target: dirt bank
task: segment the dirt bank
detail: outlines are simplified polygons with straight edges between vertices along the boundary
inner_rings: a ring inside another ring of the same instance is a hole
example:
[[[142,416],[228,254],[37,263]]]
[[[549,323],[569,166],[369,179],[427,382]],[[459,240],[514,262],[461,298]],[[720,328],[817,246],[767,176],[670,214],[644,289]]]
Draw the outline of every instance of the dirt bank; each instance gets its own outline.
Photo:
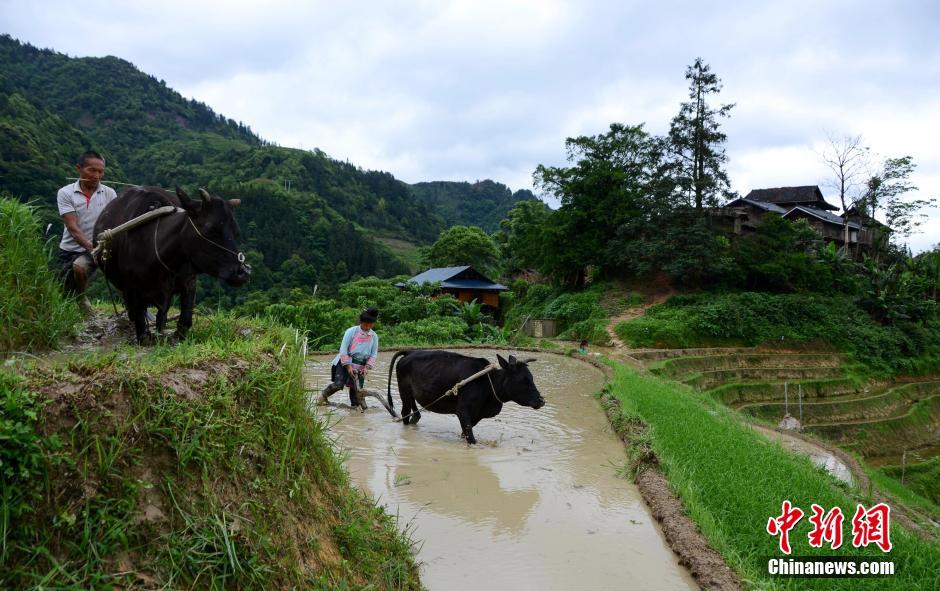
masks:
[[[613,427],[630,451],[638,487],[654,518],[658,521],[671,548],[680,558],[680,563],[687,567],[704,590],[738,591],[744,589],[743,583],[733,570],[728,567],[718,552],[714,550],[689,517],[680,499],[672,492],[665,477],[659,468],[657,459],[646,441],[646,426],[636,420],[628,420],[622,413],[620,401],[605,391],[601,395],[601,402]]]
[[[29,500],[13,504],[0,576],[0,588],[111,588],[134,589],[181,588],[296,589],[421,589],[410,541],[398,531],[395,520],[349,484],[348,477],[322,426],[309,413],[300,375],[303,345],[291,330],[244,318],[212,317],[198,320],[190,338],[177,346],[145,348],[118,346],[112,351],[80,350],[38,358],[11,358],[2,369],[3,384],[14,383],[14,407],[24,409],[13,438],[3,442],[3,464],[31,478],[12,481],[14,498]]]

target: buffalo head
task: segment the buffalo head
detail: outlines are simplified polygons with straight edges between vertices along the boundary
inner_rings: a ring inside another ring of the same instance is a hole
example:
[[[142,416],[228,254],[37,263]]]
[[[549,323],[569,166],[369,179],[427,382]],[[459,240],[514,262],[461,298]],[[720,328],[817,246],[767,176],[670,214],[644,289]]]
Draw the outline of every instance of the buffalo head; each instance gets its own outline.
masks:
[[[248,282],[250,275],[250,270],[238,246],[239,228],[233,214],[233,208],[241,202],[237,199],[227,200],[211,195],[204,189],[199,189],[200,200],[193,200],[181,189],[177,186],[176,193],[191,222],[188,228],[182,231],[186,249],[193,263],[199,271],[219,278],[230,286],[239,287]]]
[[[546,402],[536,387],[531,373],[527,365],[528,361],[534,361],[534,359],[522,361],[517,360],[514,356],[509,356],[508,361],[501,356],[497,355],[498,362],[503,372],[503,377],[500,387],[501,392],[499,398],[512,400],[518,404],[536,409],[541,408]]]

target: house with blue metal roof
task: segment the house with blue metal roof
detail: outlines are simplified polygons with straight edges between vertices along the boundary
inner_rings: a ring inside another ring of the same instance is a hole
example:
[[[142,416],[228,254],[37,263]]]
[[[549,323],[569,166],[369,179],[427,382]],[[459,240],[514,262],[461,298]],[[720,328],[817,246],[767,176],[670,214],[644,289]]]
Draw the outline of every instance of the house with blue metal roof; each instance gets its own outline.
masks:
[[[458,301],[467,302],[474,300],[493,309],[499,309],[499,293],[510,289],[506,286],[494,282],[470,266],[433,268],[423,272],[411,278],[406,282],[419,284],[435,283],[439,284],[439,292],[452,294]],[[407,283],[402,282],[395,284],[399,287],[404,287]]]

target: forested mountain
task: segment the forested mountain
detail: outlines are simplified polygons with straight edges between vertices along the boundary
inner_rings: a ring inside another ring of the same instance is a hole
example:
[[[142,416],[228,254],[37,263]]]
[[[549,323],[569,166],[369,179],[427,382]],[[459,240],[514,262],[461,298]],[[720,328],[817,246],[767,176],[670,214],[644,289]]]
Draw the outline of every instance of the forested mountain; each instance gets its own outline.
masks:
[[[191,189],[201,185],[224,196],[244,199],[238,217],[255,272],[251,287],[238,293],[239,300],[256,290],[328,289],[357,276],[407,273],[407,267],[374,238],[379,236],[423,244],[432,243],[444,227],[483,219],[491,231],[517,198],[499,183],[429,183],[435,192],[406,185],[387,172],[369,171],[331,158],[320,150],[307,151],[278,147],[262,140],[244,124],[224,117],[200,102],[190,100],[120,58],[73,58],[48,49],[39,49],[4,35],[0,36],[0,191],[40,205],[49,221],[58,221],[54,208],[54,194],[74,172],[75,157],[87,148],[99,150],[107,158],[107,180]],[[459,204],[462,197],[475,203]]]
[[[501,220],[505,219],[509,211],[521,201],[537,199],[530,190],[519,190],[514,193],[505,185],[489,180],[472,183],[439,181],[417,183],[410,186],[414,194],[429,208],[437,209],[450,225],[476,225],[489,232],[497,232]]]

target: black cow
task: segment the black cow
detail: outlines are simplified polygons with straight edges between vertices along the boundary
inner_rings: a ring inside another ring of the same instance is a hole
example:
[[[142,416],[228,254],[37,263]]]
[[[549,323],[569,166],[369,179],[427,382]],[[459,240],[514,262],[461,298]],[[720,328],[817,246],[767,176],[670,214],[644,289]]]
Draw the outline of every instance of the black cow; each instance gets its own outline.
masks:
[[[397,359],[401,357],[396,370],[404,424],[417,423],[421,416],[417,404],[427,410],[442,414],[456,414],[462,429],[462,435],[470,445],[477,442],[471,429],[483,418],[492,418],[500,413],[504,403],[511,401],[536,409],[541,408],[546,402],[536,387],[527,365],[528,361],[517,361],[513,355],[507,360],[497,354],[500,367],[461,387],[457,396],[443,395],[457,383],[487,367],[490,363],[487,359],[471,357],[448,351],[406,350],[397,352],[391,360],[387,394],[389,406],[393,406],[391,394],[391,374]]]
[[[173,294],[180,294],[180,317],[177,323],[177,338],[184,338],[192,324],[196,275],[200,273],[212,275],[235,287],[245,285],[251,272],[237,246],[239,228],[232,214],[239,200],[227,200],[212,196],[204,189],[200,189],[201,200],[193,200],[178,187],[175,195],[159,188],[135,187],[128,190],[106,207],[97,220],[94,230],[96,243],[101,232],[115,227],[147,212],[168,205],[177,206],[180,210],[114,236],[106,246],[101,264],[106,277],[121,292],[130,320],[134,323],[138,344],[150,344],[153,339],[146,320],[147,306],[155,306],[158,310],[156,326],[159,333],[164,330]]]

